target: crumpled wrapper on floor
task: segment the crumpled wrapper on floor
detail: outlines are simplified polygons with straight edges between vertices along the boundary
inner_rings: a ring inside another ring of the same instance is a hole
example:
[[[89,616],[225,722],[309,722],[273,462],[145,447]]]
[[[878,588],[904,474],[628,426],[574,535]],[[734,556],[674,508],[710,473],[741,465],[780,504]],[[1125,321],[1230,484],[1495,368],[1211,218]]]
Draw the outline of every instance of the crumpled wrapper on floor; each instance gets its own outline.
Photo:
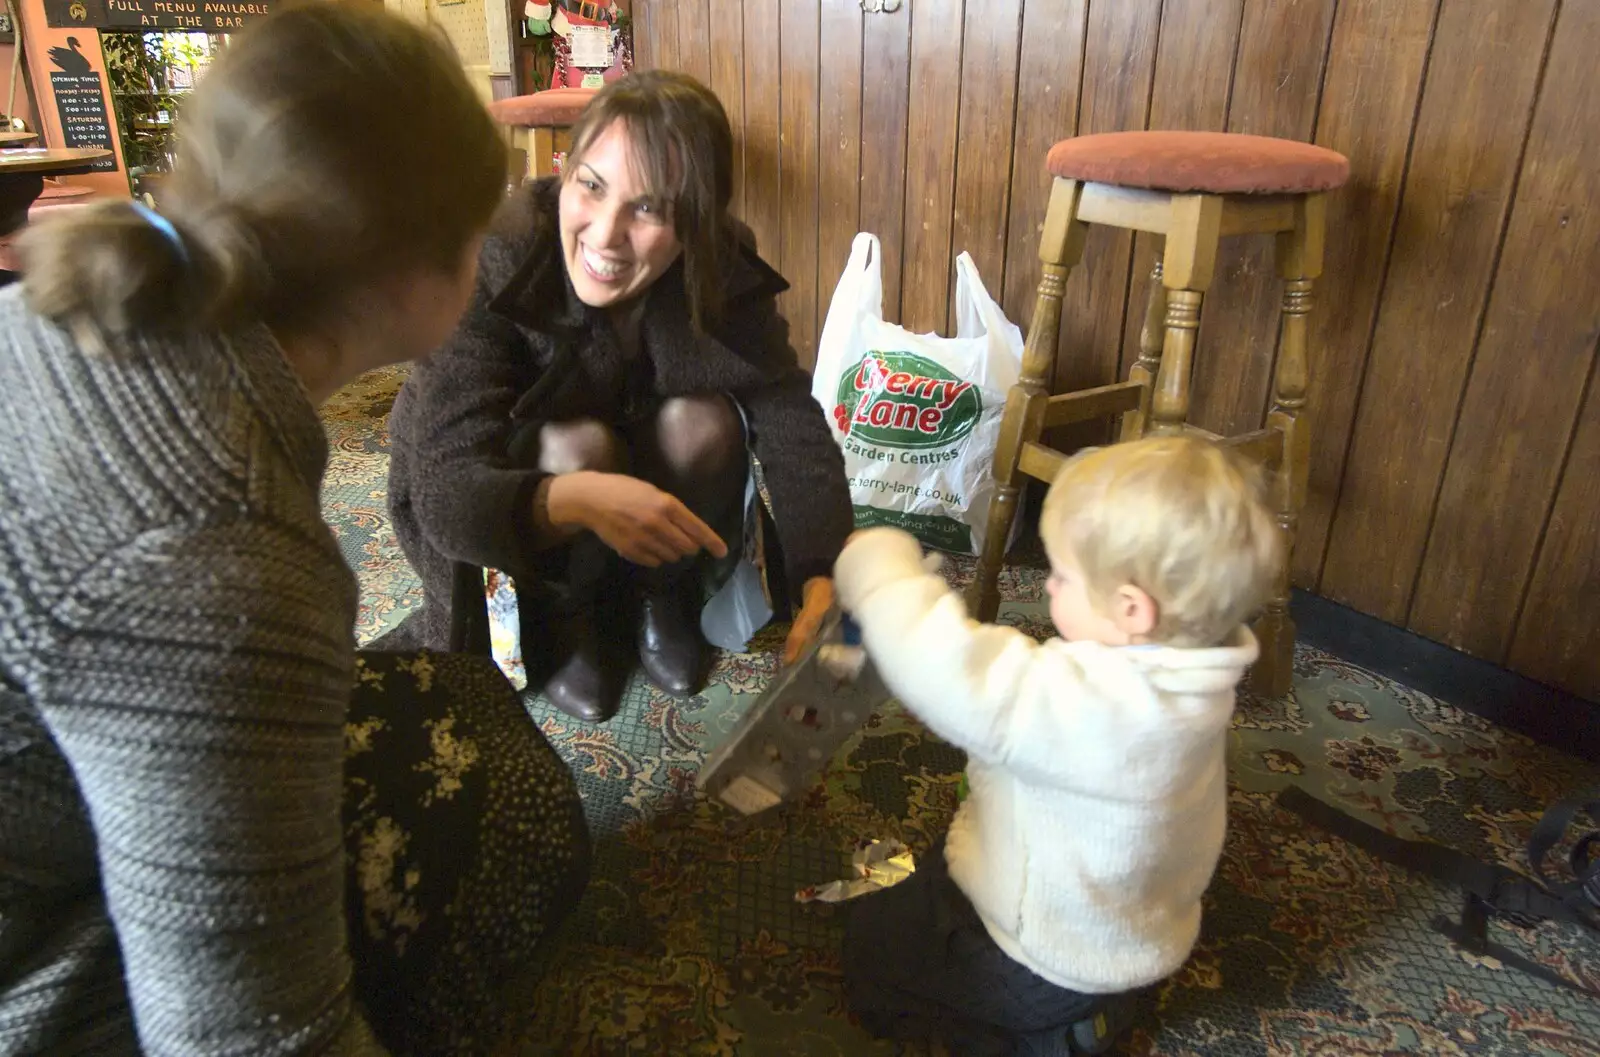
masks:
[[[860,841],[852,855],[853,878],[829,882],[819,886],[808,886],[799,890],[795,897],[797,902],[821,902],[836,903],[882,890],[908,878],[915,870],[914,858],[909,848],[896,839]]]

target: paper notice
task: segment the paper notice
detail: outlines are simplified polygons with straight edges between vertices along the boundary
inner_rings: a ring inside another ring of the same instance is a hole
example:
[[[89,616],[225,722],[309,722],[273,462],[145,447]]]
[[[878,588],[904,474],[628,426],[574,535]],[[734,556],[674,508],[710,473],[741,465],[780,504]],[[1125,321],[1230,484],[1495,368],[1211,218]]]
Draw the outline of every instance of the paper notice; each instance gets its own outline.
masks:
[[[572,26],[569,43],[572,66],[586,69],[607,69],[613,64],[612,32],[607,26]]]

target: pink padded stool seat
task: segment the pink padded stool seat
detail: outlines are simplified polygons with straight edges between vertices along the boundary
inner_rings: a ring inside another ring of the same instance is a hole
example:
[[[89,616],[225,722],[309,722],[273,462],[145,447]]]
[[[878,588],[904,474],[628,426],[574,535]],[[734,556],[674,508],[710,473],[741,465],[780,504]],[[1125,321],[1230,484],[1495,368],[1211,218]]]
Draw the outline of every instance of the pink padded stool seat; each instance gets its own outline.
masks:
[[[569,127],[575,123],[598,90],[582,88],[559,88],[495,101],[488,106],[491,116],[501,124],[527,128],[544,127]]]
[[[1245,134],[1177,131],[1137,131],[1088,135],[1060,141],[1049,150],[1046,169],[1056,177],[1086,182],[1180,193],[1239,194],[1297,194],[1328,191],[1345,184],[1349,174],[1349,160],[1334,151],[1301,142]]]
[[[82,186],[63,184],[46,180],[38,200],[42,202],[72,199],[94,194],[93,189]]]
[[[81,207],[97,203],[100,199],[91,188],[46,181],[39,197],[30,208],[29,213],[30,220],[37,219],[41,216],[52,211],[70,207]]]
[[[79,186],[62,184],[46,180],[40,195],[30,207],[28,213],[29,222],[35,221],[53,210],[90,205],[100,200],[91,189]],[[21,264],[15,249],[15,239],[23,232],[18,231],[0,238],[0,271],[20,272]]]

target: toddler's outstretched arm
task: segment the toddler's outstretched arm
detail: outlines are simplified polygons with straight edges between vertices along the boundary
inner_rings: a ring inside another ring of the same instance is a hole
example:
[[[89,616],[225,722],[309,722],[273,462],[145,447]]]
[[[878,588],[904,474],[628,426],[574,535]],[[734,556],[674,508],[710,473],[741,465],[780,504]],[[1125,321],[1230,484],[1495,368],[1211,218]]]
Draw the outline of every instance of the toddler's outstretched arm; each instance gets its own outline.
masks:
[[[835,568],[839,602],[860,624],[865,645],[887,686],[940,736],[981,759],[1044,775],[1061,774],[1064,740],[1079,708],[1062,709],[1061,700],[1088,695],[1081,669],[1061,651],[1044,648],[1016,629],[971,621],[960,598],[939,577],[924,570],[921,547],[913,537],[899,530],[880,528],[856,534],[847,545]]]

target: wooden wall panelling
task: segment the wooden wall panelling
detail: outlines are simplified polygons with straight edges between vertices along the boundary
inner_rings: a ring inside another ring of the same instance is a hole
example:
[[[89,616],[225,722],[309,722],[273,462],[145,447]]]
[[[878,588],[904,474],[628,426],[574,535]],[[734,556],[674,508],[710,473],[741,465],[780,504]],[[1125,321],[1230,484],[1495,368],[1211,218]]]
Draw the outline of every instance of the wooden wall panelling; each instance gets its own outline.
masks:
[[[680,68],[710,86],[712,79],[712,36],[710,0],[676,0],[678,13],[679,55]]]
[[[1351,158],[1352,183],[1329,199],[1327,265],[1311,319],[1312,482],[1295,558],[1296,581],[1341,601],[1591,697],[1600,693],[1600,417],[1595,340],[1600,328],[1600,210],[1589,208],[1600,128],[1586,119],[1600,7],[1551,0],[913,0],[894,12],[861,16],[851,0],[646,0],[635,13],[639,62],[703,71],[724,101],[742,147],[743,181],[735,201],[771,259],[798,287],[784,301],[797,345],[808,358],[852,234],[872,230],[884,242],[885,315],[921,330],[948,328],[953,254],[967,248],[1013,320],[1028,325],[1038,276],[1037,241],[1050,184],[1042,159],[1051,144],[1071,134],[1139,128],[1223,128],[1314,140]],[[1205,312],[1193,411],[1200,424],[1234,430],[1255,424],[1269,386],[1279,292],[1265,244],[1241,239],[1226,249]],[[1097,230],[1067,288],[1056,387],[1084,387],[1121,377],[1136,346],[1154,240]]]
[[[1600,170],[1600,129],[1589,101],[1600,96],[1600,65],[1594,62],[1594,42],[1600,39],[1600,5],[1566,3],[1561,8],[1488,311],[1462,407],[1408,624],[1418,633],[1498,662],[1505,660],[1577,418],[1600,327],[1600,299],[1574,295],[1574,281],[1600,276],[1600,205],[1594,201],[1594,174]],[[1566,609],[1554,609],[1548,596],[1530,604],[1525,627],[1592,654],[1600,643],[1600,594],[1569,598]],[[1575,477],[1569,467],[1569,521],[1575,503],[1591,524],[1600,521],[1600,477]],[[1577,634],[1548,626],[1548,613],[1557,612],[1568,623],[1586,606],[1591,617]],[[1569,569],[1562,577],[1568,583],[1584,579]]]
[[[818,212],[818,122],[820,54],[819,45],[819,11],[816,0],[780,0],[780,74],[781,82],[780,187],[781,221],[778,266],[792,286],[780,299],[780,306],[791,326],[791,338],[803,364],[809,366],[815,358],[817,296]]]
[[[1038,250],[1052,180],[1045,168],[1045,159],[1051,145],[1076,133],[1088,0],[1061,0],[1049,4],[1036,0],[1023,6],[1023,23],[1019,65],[1004,289],[990,291],[1002,300],[1007,316],[1027,332],[1040,274]]]
[[[1273,239],[1267,235],[1225,239],[1218,256],[1217,271],[1199,337],[1191,418],[1204,428],[1230,436],[1260,428],[1264,420],[1276,356],[1282,288],[1276,269]],[[1335,0],[1249,0],[1245,5],[1227,124],[1227,131],[1300,140],[1312,139]]]
[[[758,248],[767,261],[776,265],[781,253],[780,163],[779,0],[744,0],[745,114],[744,158],[745,164],[744,219],[755,234]]]
[[[653,32],[652,49],[656,67],[663,69],[683,70],[680,47],[679,12],[680,0],[642,0],[641,6],[652,6],[651,27]]]
[[[1597,634],[1600,624],[1600,514],[1600,404],[1600,388],[1591,369],[1586,398],[1554,506],[1543,538],[1533,579],[1523,604],[1508,662],[1512,668],[1552,682],[1592,701],[1600,701],[1600,651]],[[1592,53],[1592,36],[1587,51]]]
[[[1472,352],[1478,333],[1530,117],[1537,76],[1549,35],[1554,0],[1482,0],[1476,4],[1445,2],[1436,28],[1396,239],[1321,586],[1324,595],[1395,624],[1406,618]]]
[[[743,36],[744,28],[742,0],[709,0],[711,72],[709,84],[718,95],[727,113],[734,137],[733,188],[730,208],[736,216],[744,216],[744,45]]]
[[[955,167],[950,261],[946,267],[953,269],[955,255],[968,251],[986,288],[997,300],[1003,296],[1018,85],[1022,0],[972,0],[966,7],[959,93],[959,137]],[[945,333],[954,333],[956,321],[953,283],[944,324]]]
[[[1238,47],[1239,32],[1246,0],[1166,0],[1161,13],[1160,45],[1154,67],[1148,128],[1158,130],[1225,131]],[[1139,351],[1139,341],[1149,290],[1151,269],[1163,243],[1160,237],[1138,232],[1133,243],[1128,303],[1120,356],[1119,376],[1125,379]],[[1197,355],[1197,371],[1203,374],[1213,369],[1212,351],[1202,344]],[[1215,297],[1209,293],[1202,315],[1209,319]]]
[[[914,0],[911,6],[912,25],[905,206],[903,273],[917,277],[902,290],[903,325],[917,332],[943,330],[951,292],[951,232],[958,125],[964,0]]]
[[[1162,5],[1161,0],[1118,0],[1112,3],[1092,2],[1089,8],[1078,134],[1144,129],[1147,121]],[[1081,265],[1070,274],[1063,293],[1062,323],[1054,391],[1062,392],[1105,384],[1117,380],[1130,268],[1132,234],[1107,228],[1090,228]]]
[[[633,53],[636,70],[656,68],[654,44],[654,0],[639,0],[632,7],[631,15],[633,30]],[[510,0],[513,8],[517,8],[517,0]]]
[[[881,243],[885,318],[897,322],[901,317],[900,308],[906,190],[906,163],[910,82],[911,6],[903,4],[898,10],[865,16],[862,27],[861,178],[858,229],[877,235]]]
[[[1389,258],[1419,93],[1440,0],[1342,0],[1336,13],[1317,122],[1316,143],[1347,155],[1352,177],[1343,188],[1329,196],[1324,275],[1315,288],[1316,301],[1308,325],[1309,390],[1307,407],[1313,424],[1309,487],[1294,551],[1294,581],[1314,588],[1319,582],[1377,311]]]
[[[819,234],[816,283],[817,299],[817,332],[819,336],[835,287],[849,255],[851,242],[860,225],[863,82],[863,13],[858,0],[821,0],[820,23],[821,59],[819,122]]]

